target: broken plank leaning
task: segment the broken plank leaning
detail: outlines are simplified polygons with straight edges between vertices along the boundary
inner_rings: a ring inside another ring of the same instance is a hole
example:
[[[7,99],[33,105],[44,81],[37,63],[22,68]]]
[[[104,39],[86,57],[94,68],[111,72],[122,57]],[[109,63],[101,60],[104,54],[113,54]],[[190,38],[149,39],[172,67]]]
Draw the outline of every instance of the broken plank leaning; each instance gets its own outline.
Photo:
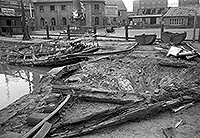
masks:
[[[59,125],[58,131],[54,131],[51,136],[54,137],[72,137],[87,134],[96,130],[107,127],[118,125],[127,121],[131,120],[133,121],[137,119],[142,119],[153,115],[158,113],[162,111],[165,111],[172,108],[182,104],[186,102],[191,102],[192,100],[188,101],[186,101],[181,98],[176,98],[178,99],[173,99],[169,101],[163,101],[152,104],[142,104],[138,106],[129,104],[130,105],[124,105],[119,108],[116,108],[114,111],[113,109],[109,111],[109,110],[103,113],[99,113],[99,117],[98,114],[87,118],[90,120],[81,120],[85,122],[81,125],[77,122],[77,127],[74,123],[68,130],[67,124]],[[63,131],[59,130],[60,127]],[[193,99],[193,100],[197,100],[198,99]]]
[[[51,118],[62,109],[65,104],[69,101],[70,97],[70,95],[67,95],[67,96],[63,102],[51,113],[46,117],[38,124],[34,127],[27,133],[25,135],[24,134],[22,138],[29,138],[30,137],[40,129],[40,127],[43,127],[41,126]]]

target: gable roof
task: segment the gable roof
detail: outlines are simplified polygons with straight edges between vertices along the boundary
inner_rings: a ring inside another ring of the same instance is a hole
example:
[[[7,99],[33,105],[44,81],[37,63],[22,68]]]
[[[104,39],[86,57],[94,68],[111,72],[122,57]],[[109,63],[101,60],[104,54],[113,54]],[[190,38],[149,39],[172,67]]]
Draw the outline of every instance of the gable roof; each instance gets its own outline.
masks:
[[[105,0],[107,6],[108,5],[114,5],[118,6],[118,9],[121,10],[127,10],[126,6],[125,6],[123,1],[121,0]]]
[[[180,16],[178,17],[183,16],[181,17],[186,16],[195,16],[195,10],[198,8],[193,7],[171,7],[164,16],[165,17],[171,17]],[[197,11],[197,15],[200,16],[200,9],[199,7]]]

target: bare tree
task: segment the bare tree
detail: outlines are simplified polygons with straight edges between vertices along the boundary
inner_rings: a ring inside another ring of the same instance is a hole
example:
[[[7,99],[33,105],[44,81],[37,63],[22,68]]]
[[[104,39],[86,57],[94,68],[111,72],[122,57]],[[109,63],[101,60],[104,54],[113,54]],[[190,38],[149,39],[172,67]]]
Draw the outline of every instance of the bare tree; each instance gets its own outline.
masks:
[[[28,31],[27,20],[26,22],[25,11],[23,1],[24,0],[21,0],[21,5],[22,19],[22,26],[23,36],[22,40],[30,40],[31,38]]]

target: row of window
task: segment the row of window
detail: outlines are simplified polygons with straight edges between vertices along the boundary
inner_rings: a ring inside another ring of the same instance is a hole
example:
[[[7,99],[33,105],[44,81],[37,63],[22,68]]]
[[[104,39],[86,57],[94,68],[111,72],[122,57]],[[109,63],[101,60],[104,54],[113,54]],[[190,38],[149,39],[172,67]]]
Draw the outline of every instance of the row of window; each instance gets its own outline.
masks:
[[[151,1],[153,2],[148,1],[146,2],[142,2],[139,4],[144,5],[166,5],[167,3],[167,1],[157,1],[159,2]]]
[[[94,6],[94,10],[97,11],[99,11],[100,7],[99,9],[99,4],[95,4]],[[42,12],[46,12],[44,10],[44,6],[39,6],[39,11]],[[55,5],[50,5],[50,11],[55,11]],[[66,5],[61,5],[61,10],[64,10],[62,11],[66,10]]]
[[[166,9],[164,8],[150,8],[148,9],[138,9],[138,14],[144,14],[142,15],[151,14],[160,14]]]
[[[53,26],[57,25],[56,24],[56,20],[53,16],[53,18],[51,18],[51,20],[50,24]],[[64,16],[61,20],[62,20],[62,25],[67,25],[67,20]],[[41,26],[45,26],[45,19],[43,18],[40,19],[40,24]],[[99,25],[99,17],[95,17],[94,20],[95,21],[95,25]]]
[[[184,24],[184,20],[182,19],[170,19],[170,24],[173,25],[183,25]]]

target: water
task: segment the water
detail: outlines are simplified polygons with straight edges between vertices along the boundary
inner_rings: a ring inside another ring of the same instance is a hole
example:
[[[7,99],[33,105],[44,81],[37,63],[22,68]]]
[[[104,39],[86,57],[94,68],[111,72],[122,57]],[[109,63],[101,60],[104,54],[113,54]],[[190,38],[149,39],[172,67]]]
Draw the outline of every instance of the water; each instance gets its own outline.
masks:
[[[13,66],[2,64],[0,64],[0,110],[2,109],[16,100],[22,96],[26,94],[27,94],[31,93],[37,84],[39,83],[40,79],[46,72],[50,70],[50,68],[35,68],[27,67]]]

